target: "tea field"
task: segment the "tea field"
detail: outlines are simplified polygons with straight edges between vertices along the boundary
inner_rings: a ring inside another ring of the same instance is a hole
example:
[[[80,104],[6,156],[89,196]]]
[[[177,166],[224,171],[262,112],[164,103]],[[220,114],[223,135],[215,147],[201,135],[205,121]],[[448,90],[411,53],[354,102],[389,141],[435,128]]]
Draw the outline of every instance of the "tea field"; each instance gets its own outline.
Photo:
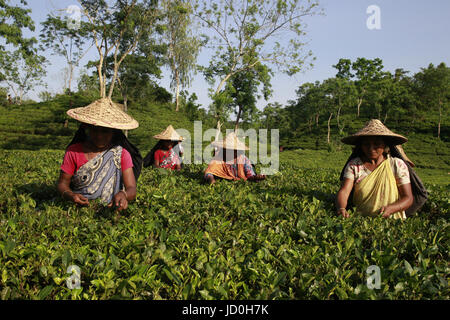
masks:
[[[333,198],[338,189],[338,176],[348,154],[341,152],[302,150],[285,151],[280,154],[280,172],[259,183],[230,182],[220,181],[214,186],[203,185],[201,180],[206,164],[186,166],[180,173],[144,168],[138,183],[137,198],[125,213],[119,214],[96,203],[87,208],[80,208],[61,200],[55,187],[63,150],[1,150],[0,160],[0,299],[449,299],[449,168],[417,168],[430,194],[429,200],[417,215],[403,221],[355,217],[343,219],[334,214]],[[366,268],[373,265],[378,266],[381,272],[379,289],[368,289]],[[67,273],[69,266],[77,266],[80,271],[80,288],[69,289],[67,281],[74,277]]]

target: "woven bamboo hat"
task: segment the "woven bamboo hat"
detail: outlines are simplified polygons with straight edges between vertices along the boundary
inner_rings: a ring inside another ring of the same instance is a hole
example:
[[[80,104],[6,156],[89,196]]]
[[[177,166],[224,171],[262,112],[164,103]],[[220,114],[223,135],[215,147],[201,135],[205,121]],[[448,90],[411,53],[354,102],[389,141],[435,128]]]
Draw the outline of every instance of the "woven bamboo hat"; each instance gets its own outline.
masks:
[[[172,125],[169,125],[164,131],[152,137],[156,138],[154,139],[164,140],[179,141],[183,141],[184,139],[183,137],[179,135],[173,127]]]
[[[103,98],[93,102],[87,106],[83,107],[75,108],[68,110],[67,114],[71,117],[81,122],[97,126],[105,127],[124,130],[128,130],[138,128],[139,124],[135,119],[123,111],[123,109],[120,104],[114,103],[110,98]]]
[[[341,140],[344,144],[356,145],[361,137],[374,136],[380,136],[386,138],[390,142],[395,145],[399,145],[404,143],[409,140],[405,137],[395,133],[388,129],[380,120],[376,119],[372,119],[360,130],[356,133],[352,135],[346,137]]]
[[[249,150],[249,148],[244,143],[240,141],[234,132],[230,132],[225,138],[225,140],[221,141],[216,141],[212,142],[212,145],[223,149],[245,150]]]

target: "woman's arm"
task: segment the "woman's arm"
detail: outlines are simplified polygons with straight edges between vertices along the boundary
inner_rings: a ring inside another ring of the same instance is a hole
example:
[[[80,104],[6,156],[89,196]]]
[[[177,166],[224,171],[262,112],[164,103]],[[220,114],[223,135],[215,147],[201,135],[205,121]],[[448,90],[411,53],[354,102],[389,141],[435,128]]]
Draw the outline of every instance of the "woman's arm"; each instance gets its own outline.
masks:
[[[136,182],[134,174],[132,167],[123,171],[122,176],[125,189],[118,192],[113,198],[112,202],[107,206],[112,207],[113,203],[117,208],[120,211],[124,210],[128,208],[128,202],[135,200],[136,196]]]
[[[154,159],[153,166],[156,168],[161,168],[160,165],[160,151],[158,150],[157,149],[154,153]]]
[[[74,193],[70,188],[70,184],[72,176],[68,174],[61,170],[60,175],[58,182],[57,189],[64,199],[72,201],[75,203],[82,205],[88,205],[89,203],[88,199],[82,195],[80,194]]]
[[[348,212],[346,210],[347,205],[349,196],[352,190],[354,183],[353,179],[344,178],[344,181],[343,181],[340,189],[337,194],[335,205],[339,215],[340,213],[343,217],[348,218],[349,216]]]
[[[211,185],[215,183],[216,181],[214,177],[214,175],[210,174],[206,173],[208,174],[205,174],[204,179],[205,183],[210,184],[211,184]]]
[[[409,208],[413,203],[413,197],[412,192],[411,185],[412,184],[408,183],[407,184],[399,185],[398,188],[400,199],[397,201],[381,209],[381,212],[383,212],[383,217],[387,218],[388,217],[392,214],[394,213],[403,211]]]

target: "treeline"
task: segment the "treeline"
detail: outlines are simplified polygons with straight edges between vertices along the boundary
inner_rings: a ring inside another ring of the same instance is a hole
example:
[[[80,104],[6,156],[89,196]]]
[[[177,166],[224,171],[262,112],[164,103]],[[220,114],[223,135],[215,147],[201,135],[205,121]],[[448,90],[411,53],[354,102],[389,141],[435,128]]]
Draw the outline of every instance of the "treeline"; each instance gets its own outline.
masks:
[[[348,59],[340,59],[338,63],[333,66],[337,72],[335,77],[312,83],[305,83],[299,86],[296,99],[289,102],[286,107],[276,103],[266,106],[261,114],[263,125],[269,128],[280,128],[281,136],[293,136],[300,128],[304,132],[311,132],[326,120],[328,130],[326,139],[329,144],[333,124],[339,134],[343,134],[353,120],[375,118],[398,126],[400,122],[413,126],[426,120],[435,124],[434,136],[441,137],[442,123],[449,120],[450,82],[450,69],[444,62],[436,66],[431,64],[414,74],[402,69],[396,69],[393,73],[384,70],[382,60],[378,58],[372,59],[359,58],[352,62]]]
[[[209,127],[279,128],[282,138],[313,131],[325,122],[328,130],[325,140],[330,143],[333,130],[343,135],[354,119],[378,118],[388,123],[407,119],[413,125],[424,120],[435,122],[435,136],[441,137],[448,115],[450,84],[449,68],[443,63],[437,66],[431,65],[414,74],[399,68],[392,73],[384,70],[382,60],[359,58],[355,61],[340,59],[335,66],[336,76],[327,80],[299,85],[296,97],[285,106],[275,103],[267,105],[262,112],[255,106],[260,98],[269,99],[273,93],[271,82],[275,71],[294,75],[310,65],[312,53],[305,50],[305,34],[304,19],[321,12],[317,1],[295,0],[252,0],[235,2],[200,0],[118,0],[108,1],[78,0],[77,4],[48,14],[41,26],[38,39],[24,37],[23,30],[36,30],[25,0],[21,0],[18,5],[12,5],[10,1],[0,1],[0,9],[3,18],[0,22],[0,99],[2,104],[22,103],[28,92],[41,85],[51,61],[43,55],[48,52],[65,59],[65,68],[60,72],[64,79],[63,94],[77,92],[92,100],[102,97],[109,97],[124,104],[144,108],[155,101],[171,104],[174,109],[185,113],[190,120],[203,120]],[[209,88],[195,88],[190,94],[188,90],[195,72],[201,72],[209,84]],[[199,106],[195,90],[208,90],[213,103],[208,106]],[[170,70],[171,88],[167,90],[158,85],[164,66]],[[202,48],[209,48],[213,53],[206,65],[199,66],[197,60]],[[42,101],[49,101],[56,95],[45,90],[38,95]],[[97,58],[82,65],[88,50],[95,50]],[[81,69],[80,78],[75,82],[74,75],[76,69]]]
[[[305,50],[305,19],[320,13],[318,2],[309,0],[253,0],[232,2],[217,0],[118,0],[106,1],[80,0],[74,5],[51,12],[41,24],[39,39],[23,37],[22,30],[35,31],[35,26],[25,0],[20,0],[19,5],[12,5],[10,1],[0,1],[0,9],[3,18],[0,22],[0,38],[9,46],[0,46],[0,80],[11,95],[15,103],[20,104],[27,93],[37,86],[42,85],[47,66],[51,61],[43,56],[43,52],[49,52],[66,60],[66,66],[61,73],[64,78],[64,91],[70,94],[73,90],[75,69],[84,67],[77,89],[86,96],[112,98],[123,101],[125,106],[138,100],[140,105],[153,99],[168,101],[175,97],[174,106],[176,110],[184,109],[193,118],[207,117],[209,121],[218,127],[229,120],[233,111],[237,113],[236,128],[241,120],[250,121],[257,108],[255,103],[259,96],[269,97],[271,93],[270,81],[273,74],[272,67],[292,75],[302,70],[304,65],[308,64],[312,53]],[[201,72],[209,84],[209,93],[213,103],[204,111],[195,103],[195,96],[182,93],[189,88],[194,72]],[[170,71],[172,96],[156,84],[165,65]],[[197,59],[202,48],[208,48],[213,52],[205,65],[199,67]],[[82,66],[82,62],[89,50],[97,52],[97,58]],[[40,95],[41,100],[50,100],[53,94],[44,90]]]

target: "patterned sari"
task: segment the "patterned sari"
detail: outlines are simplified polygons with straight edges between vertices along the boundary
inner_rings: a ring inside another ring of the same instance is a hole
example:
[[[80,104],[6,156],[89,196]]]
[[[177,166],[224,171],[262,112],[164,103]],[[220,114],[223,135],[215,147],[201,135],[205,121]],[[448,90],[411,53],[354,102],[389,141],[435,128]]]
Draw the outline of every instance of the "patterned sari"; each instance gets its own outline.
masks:
[[[223,161],[223,156],[219,153],[210,163],[208,167],[205,172],[205,178],[211,175],[221,178],[229,180],[238,180],[242,179],[245,181],[250,177],[256,174],[249,159],[243,155],[239,155],[236,159],[227,162]]]
[[[122,189],[123,182],[122,181],[121,162],[122,146],[117,146],[101,153],[80,167],[73,177],[71,182],[73,191],[81,194],[90,200],[100,198],[105,203],[110,203],[115,195]]]

